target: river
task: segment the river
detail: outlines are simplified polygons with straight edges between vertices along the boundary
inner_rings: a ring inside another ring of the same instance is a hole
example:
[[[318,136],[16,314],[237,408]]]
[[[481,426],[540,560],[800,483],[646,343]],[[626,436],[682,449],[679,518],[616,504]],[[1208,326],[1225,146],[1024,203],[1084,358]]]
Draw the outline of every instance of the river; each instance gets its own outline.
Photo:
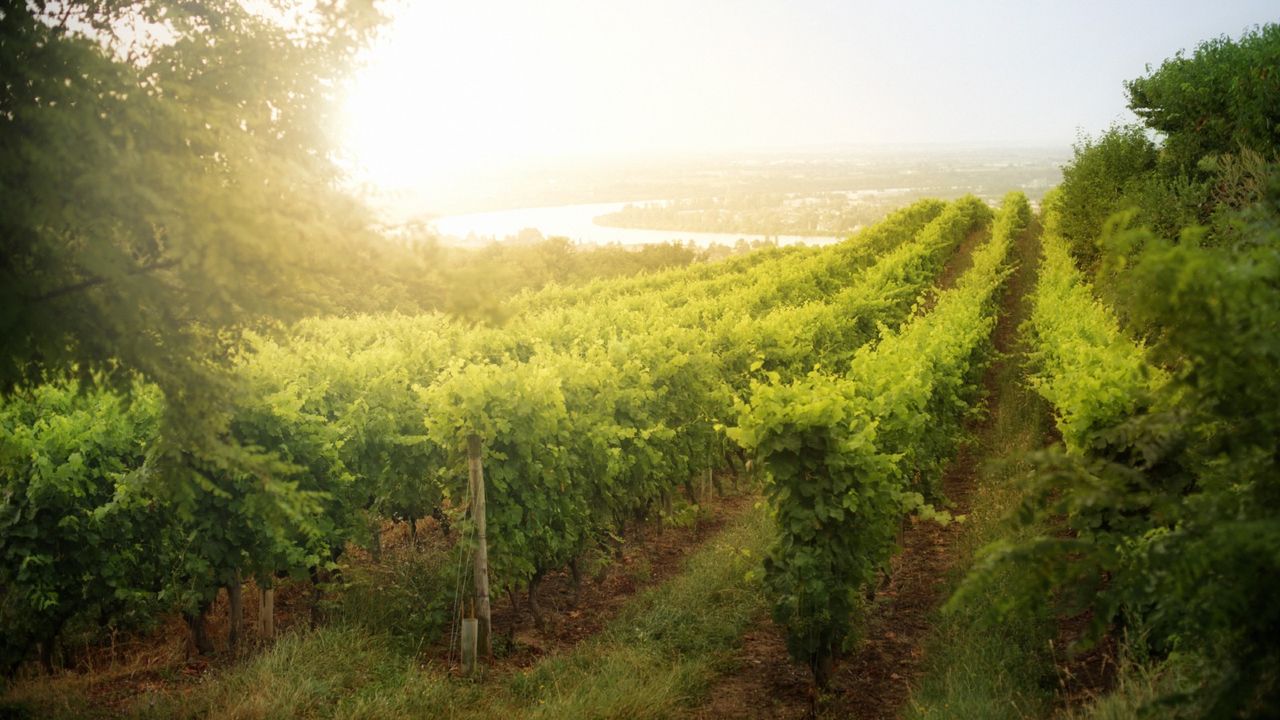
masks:
[[[834,242],[841,238],[806,236],[777,236],[622,228],[599,226],[592,221],[595,217],[620,209],[629,203],[617,202],[516,209],[438,217],[431,222],[443,237],[466,241],[470,235],[477,240],[498,239],[517,235],[521,230],[531,228],[538,230],[544,237],[561,236],[579,243],[632,245],[651,244],[683,240],[703,247],[717,243],[733,246],[739,239],[748,241],[774,239],[781,245],[799,244],[822,245]]]

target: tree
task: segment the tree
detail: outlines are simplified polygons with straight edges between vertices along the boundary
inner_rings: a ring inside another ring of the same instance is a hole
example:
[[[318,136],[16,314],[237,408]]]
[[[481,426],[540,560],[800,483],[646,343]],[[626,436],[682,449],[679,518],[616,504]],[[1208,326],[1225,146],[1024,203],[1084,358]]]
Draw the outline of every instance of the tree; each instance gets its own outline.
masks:
[[[1224,36],[1201,43],[1189,58],[1180,52],[1148,75],[1126,83],[1130,108],[1145,124],[1165,136],[1163,151],[1166,160],[1184,172],[1193,171],[1204,156],[1238,153],[1242,149],[1250,149],[1271,156],[1280,148],[1280,25],[1270,24],[1243,34],[1236,42]]]
[[[350,281],[373,254],[365,211],[343,194],[329,136],[341,74],[381,19],[370,2],[320,3],[307,14],[287,1],[255,4],[256,13],[234,0],[194,3],[138,2],[5,2],[0,17],[0,62],[4,79],[0,102],[0,382],[8,386],[34,378],[39,368],[78,366],[86,372],[112,364],[140,372],[159,386],[167,399],[164,432],[172,447],[201,449],[232,463],[245,459],[226,439],[231,388],[227,351],[242,328],[264,320],[294,317],[317,308],[338,308],[357,292]]]
[[[1139,185],[1156,167],[1157,149],[1140,125],[1114,126],[1095,140],[1084,136],[1074,145],[1075,159],[1064,168],[1061,195],[1061,232],[1070,240],[1076,255],[1095,256],[1104,223],[1108,216],[1134,202]]]
[[[1075,146],[1075,159],[1064,168],[1060,209],[1062,234],[1071,241],[1073,252],[1089,266],[1099,258],[1107,217],[1120,210],[1133,211],[1132,222],[1150,227],[1159,237],[1174,239],[1189,225],[1207,225],[1211,231],[1200,240],[1214,245],[1240,242],[1240,228],[1228,214],[1260,200],[1280,155],[1280,33],[1280,25],[1271,24],[1246,33],[1237,40],[1218,38],[1202,43],[1189,57],[1180,52],[1146,75],[1125,83],[1130,105],[1143,124],[1114,127],[1096,139],[1085,138]]]

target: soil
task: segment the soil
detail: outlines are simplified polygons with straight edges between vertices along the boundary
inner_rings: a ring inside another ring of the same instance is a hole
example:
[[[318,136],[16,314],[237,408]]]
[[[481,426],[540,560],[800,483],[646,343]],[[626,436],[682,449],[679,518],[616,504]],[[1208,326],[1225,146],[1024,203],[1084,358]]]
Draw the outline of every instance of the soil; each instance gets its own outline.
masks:
[[[1080,707],[1095,699],[1114,687],[1118,672],[1118,648],[1114,634],[1109,632],[1098,642],[1084,651],[1077,650],[1077,643],[1088,635],[1093,619],[1092,611],[1058,619],[1058,631],[1053,646],[1054,663],[1058,672],[1059,688],[1055,703],[1060,707]]]
[[[808,667],[790,661],[783,634],[769,618],[765,617],[753,625],[743,636],[743,643],[732,659],[732,666],[712,687],[707,702],[690,713],[690,717],[700,720],[716,720],[722,718],[745,718],[779,720],[792,720],[811,716],[814,700]]]
[[[922,301],[917,310],[917,315],[922,315],[933,309],[941,292],[952,288],[965,271],[972,267],[972,255],[977,246],[990,237],[990,227],[971,231],[959,244],[939,274],[933,286]]]

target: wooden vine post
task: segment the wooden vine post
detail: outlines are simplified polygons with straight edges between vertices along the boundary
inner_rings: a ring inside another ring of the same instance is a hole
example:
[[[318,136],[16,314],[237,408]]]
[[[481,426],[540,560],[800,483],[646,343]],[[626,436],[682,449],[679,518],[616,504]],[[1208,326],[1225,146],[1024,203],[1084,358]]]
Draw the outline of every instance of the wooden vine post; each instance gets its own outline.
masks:
[[[274,636],[274,601],[275,591],[273,587],[268,586],[261,589],[259,609],[259,632],[262,638],[270,638]]]
[[[238,649],[240,640],[243,633],[243,610],[242,581],[239,570],[237,570],[232,581],[227,584],[227,589],[229,608],[228,648],[234,654]]]
[[[462,620],[460,637],[461,645],[462,671],[464,676],[471,676],[475,671],[476,666],[478,621],[474,618],[466,618]]]
[[[474,566],[473,570],[475,597],[474,607],[478,623],[477,632],[477,641],[478,651],[491,660],[492,656],[489,587],[486,530],[485,487],[481,457],[481,439],[476,435],[469,435],[468,440],[468,458],[470,491],[472,499],[472,512],[476,530],[476,545],[474,553]]]

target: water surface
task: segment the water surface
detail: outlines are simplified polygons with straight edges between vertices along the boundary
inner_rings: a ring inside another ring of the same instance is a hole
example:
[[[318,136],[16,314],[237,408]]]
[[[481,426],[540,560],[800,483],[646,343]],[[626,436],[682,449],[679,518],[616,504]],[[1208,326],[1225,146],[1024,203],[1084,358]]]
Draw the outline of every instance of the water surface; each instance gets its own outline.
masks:
[[[814,236],[763,235],[606,227],[594,223],[594,217],[618,210],[628,204],[642,204],[647,201],[583,204],[506,210],[439,217],[431,222],[441,235],[461,241],[480,242],[514,236],[526,229],[537,229],[544,237],[561,236],[580,243],[635,245],[680,241],[690,242],[703,247],[713,244],[734,245],[739,239],[747,241],[774,239],[781,245],[799,244],[822,245],[837,241],[842,238]]]

